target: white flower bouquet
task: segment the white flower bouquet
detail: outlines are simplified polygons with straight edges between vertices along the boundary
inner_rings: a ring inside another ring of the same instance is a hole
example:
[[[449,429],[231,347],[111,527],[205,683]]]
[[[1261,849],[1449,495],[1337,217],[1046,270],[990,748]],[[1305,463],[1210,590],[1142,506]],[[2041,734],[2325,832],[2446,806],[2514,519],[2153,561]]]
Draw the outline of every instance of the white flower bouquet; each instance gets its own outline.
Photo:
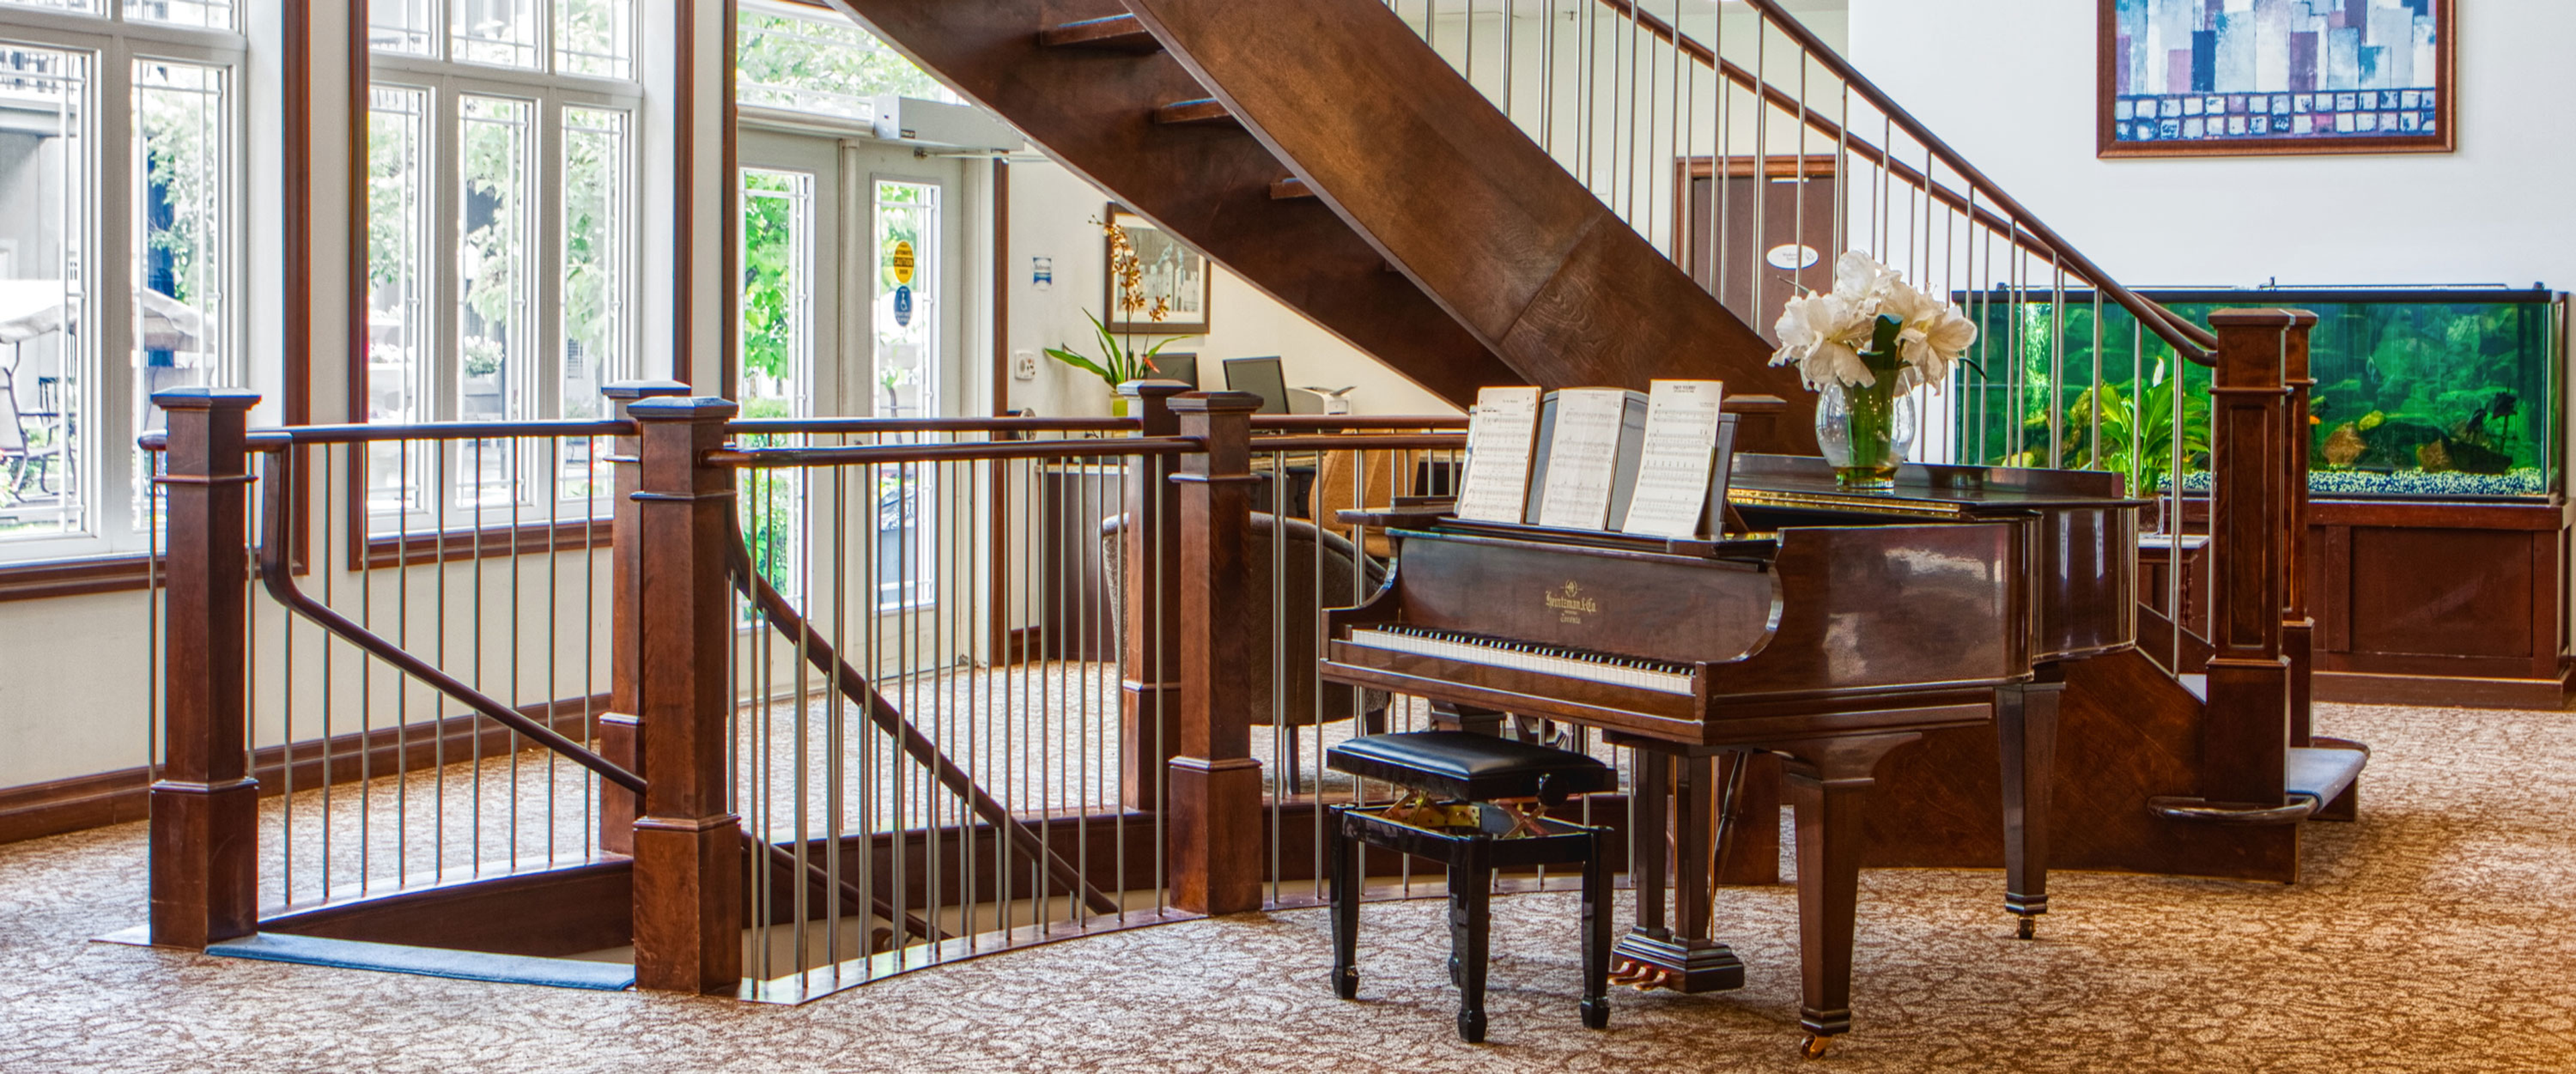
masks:
[[[1894,374],[1896,395],[1944,382],[1952,366],[1975,341],[1979,331],[1954,305],[1929,297],[1905,282],[1902,274],[1884,266],[1863,252],[1845,252],[1835,263],[1833,291],[1789,298],[1774,329],[1781,343],[1770,364],[1796,364],[1811,391],[1830,384],[1873,388],[1881,376]]]
[[[1807,387],[1820,393],[1816,424],[1819,448],[1844,488],[1891,489],[1921,422],[1913,392],[1924,385],[1941,385],[1979,333],[1955,306],[1926,296],[1867,254],[1849,251],[1836,260],[1833,291],[1789,298],[1775,327],[1781,343],[1770,364],[1796,364]]]

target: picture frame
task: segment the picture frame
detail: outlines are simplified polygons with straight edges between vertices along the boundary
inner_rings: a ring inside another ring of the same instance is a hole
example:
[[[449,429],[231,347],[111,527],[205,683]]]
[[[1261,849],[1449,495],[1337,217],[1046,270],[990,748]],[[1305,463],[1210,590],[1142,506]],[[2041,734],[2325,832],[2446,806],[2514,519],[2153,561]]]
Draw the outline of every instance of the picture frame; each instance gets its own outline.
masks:
[[[2098,0],[2097,158],[2425,153],[2445,153],[2457,150],[2456,0],[2250,0],[2251,8],[2230,14],[2227,0]]]
[[[1212,280],[1208,259],[1148,220],[1113,202],[1106,207],[1107,219],[1125,230],[1138,255],[1148,309],[1132,313],[1119,307],[1116,273],[1110,264],[1110,244],[1103,238],[1103,323],[1113,333],[1171,336],[1203,335],[1208,331]],[[1167,316],[1160,322],[1150,319],[1151,303],[1158,297],[1169,302]]]

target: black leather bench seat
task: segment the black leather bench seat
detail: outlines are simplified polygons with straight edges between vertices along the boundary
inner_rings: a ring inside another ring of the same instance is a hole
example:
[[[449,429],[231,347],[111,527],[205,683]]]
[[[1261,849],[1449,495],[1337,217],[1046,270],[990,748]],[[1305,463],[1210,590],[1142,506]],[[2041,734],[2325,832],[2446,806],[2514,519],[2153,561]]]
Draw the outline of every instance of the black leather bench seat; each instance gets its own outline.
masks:
[[[1326,762],[1334,770],[1443,797],[1471,801],[1537,797],[1554,803],[1572,795],[1616,790],[1617,774],[1610,766],[1584,754],[1469,732],[1429,731],[1362,736],[1329,748]]]

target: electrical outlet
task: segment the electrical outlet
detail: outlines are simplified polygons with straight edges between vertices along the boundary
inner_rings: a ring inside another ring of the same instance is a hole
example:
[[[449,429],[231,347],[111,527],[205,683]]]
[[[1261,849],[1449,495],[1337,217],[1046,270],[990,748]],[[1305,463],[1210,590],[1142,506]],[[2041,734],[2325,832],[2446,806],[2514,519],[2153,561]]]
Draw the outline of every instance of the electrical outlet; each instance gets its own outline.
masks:
[[[1012,367],[1013,379],[1019,381],[1031,381],[1036,380],[1039,372],[1038,357],[1035,351],[1019,350],[1014,352]]]

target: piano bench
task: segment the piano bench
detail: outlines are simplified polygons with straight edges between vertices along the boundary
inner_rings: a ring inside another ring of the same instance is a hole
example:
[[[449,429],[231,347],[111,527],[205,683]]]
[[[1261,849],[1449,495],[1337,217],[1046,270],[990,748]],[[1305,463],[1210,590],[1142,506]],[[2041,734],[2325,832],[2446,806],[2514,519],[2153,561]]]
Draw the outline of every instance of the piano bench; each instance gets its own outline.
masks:
[[[1601,852],[1609,837],[1608,830],[1571,824],[1528,811],[1476,803],[1429,804],[1418,793],[1393,806],[1336,806],[1327,831],[1335,992],[1343,1000],[1357,997],[1356,940],[1359,906],[1365,881],[1364,849],[1371,846],[1442,861],[1446,866],[1451,938],[1450,977],[1462,992],[1456,1023],[1460,1037],[1471,1044],[1484,1040],[1486,1021],[1483,1007],[1489,946],[1491,887],[1495,870],[1550,865],[1578,865],[1582,868],[1581,909],[1582,1021],[1592,1029],[1607,1028],[1607,982],[1611,938],[1608,879]],[[1498,746],[1549,753],[1561,752],[1467,734]],[[1514,788],[1543,791],[1535,775]],[[1334,768],[1352,772],[1337,755]],[[1371,738],[1420,738],[1416,735],[1390,735]],[[1472,774],[1457,777],[1481,787]]]
[[[1329,768],[1363,778],[1393,783],[1435,797],[1477,802],[1505,799],[1537,799],[1553,806],[1574,795],[1617,790],[1617,773],[1604,763],[1585,754],[1464,731],[1429,731],[1360,736],[1334,746],[1326,752]]]

